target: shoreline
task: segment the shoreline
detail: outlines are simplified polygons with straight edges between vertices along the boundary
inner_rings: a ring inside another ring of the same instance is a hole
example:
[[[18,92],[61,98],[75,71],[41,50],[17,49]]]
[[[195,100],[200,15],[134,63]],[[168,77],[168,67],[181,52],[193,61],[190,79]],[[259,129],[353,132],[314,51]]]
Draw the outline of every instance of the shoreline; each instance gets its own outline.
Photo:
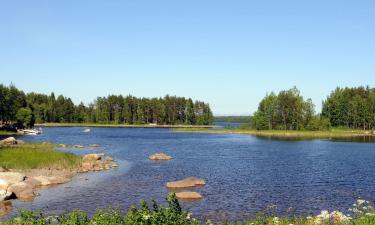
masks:
[[[71,182],[74,177],[79,174],[112,170],[120,166],[117,162],[103,153],[95,153],[80,155],[57,150],[57,147],[64,148],[55,144],[51,144],[47,142],[31,144],[11,137],[1,141],[0,150],[3,158],[0,165],[0,218],[7,215],[12,209],[12,200],[18,200],[25,202],[33,202],[36,197],[39,196],[39,190]],[[42,162],[35,163],[35,159],[41,157]],[[17,159],[8,161],[9,157]],[[52,161],[50,164],[48,160]]]
[[[372,131],[355,130],[337,129],[333,129],[329,131],[295,131],[273,130],[266,130],[260,131],[256,130],[236,129],[222,129],[218,130],[206,129],[174,129],[175,132],[198,133],[226,134],[239,134],[250,135],[258,137],[273,138],[280,138],[313,139],[320,139],[343,138],[355,138],[362,137],[375,138],[375,133]]]
[[[112,128],[174,128],[193,129],[204,129],[213,128],[216,126],[212,125],[164,125],[144,124],[96,124],[76,123],[45,123],[41,124],[36,124],[33,126],[38,127],[91,127]]]

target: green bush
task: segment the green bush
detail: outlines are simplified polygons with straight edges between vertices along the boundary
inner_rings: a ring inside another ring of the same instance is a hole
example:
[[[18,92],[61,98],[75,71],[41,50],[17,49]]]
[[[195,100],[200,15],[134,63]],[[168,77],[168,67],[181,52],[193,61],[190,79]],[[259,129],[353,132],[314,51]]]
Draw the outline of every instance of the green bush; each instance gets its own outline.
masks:
[[[132,207],[127,213],[123,213],[121,210],[111,209],[104,211],[100,210],[90,219],[85,212],[78,211],[74,211],[58,216],[45,216],[40,212],[22,211],[19,217],[10,220],[6,222],[0,223],[6,225],[88,225],[199,225],[201,224],[214,225],[214,223],[207,221],[204,223],[195,219],[187,212],[182,209],[174,193],[167,196],[167,206],[158,205],[154,200],[151,208],[142,200],[139,207]],[[343,222],[339,222],[332,220],[317,223],[314,217],[297,217],[293,216],[280,218],[270,215],[266,213],[260,214],[252,219],[243,223],[239,222],[232,223],[228,222],[220,223],[227,225],[233,224],[260,225],[313,225],[317,224],[322,225],[375,225],[375,216],[373,208],[364,212],[363,209],[369,208],[367,201],[362,201],[363,203],[358,203],[356,216],[351,220]]]

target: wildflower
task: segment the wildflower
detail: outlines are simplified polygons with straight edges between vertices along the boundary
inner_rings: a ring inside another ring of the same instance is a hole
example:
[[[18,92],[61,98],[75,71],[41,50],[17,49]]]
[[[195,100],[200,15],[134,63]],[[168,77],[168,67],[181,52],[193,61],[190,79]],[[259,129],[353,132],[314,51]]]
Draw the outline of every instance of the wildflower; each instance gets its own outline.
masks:
[[[364,200],[358,199],[357,202],[358,205],[360,206],[364,204],[365,203],[367,202]]]
[[[142,218],[145,220],[149,220],[151,216],[146,214],[141,216],[143,217]]]
[[[280,223],[280,219],[278,217],[274,217],[272,221],[274,222],[272,223],[279,224]]]

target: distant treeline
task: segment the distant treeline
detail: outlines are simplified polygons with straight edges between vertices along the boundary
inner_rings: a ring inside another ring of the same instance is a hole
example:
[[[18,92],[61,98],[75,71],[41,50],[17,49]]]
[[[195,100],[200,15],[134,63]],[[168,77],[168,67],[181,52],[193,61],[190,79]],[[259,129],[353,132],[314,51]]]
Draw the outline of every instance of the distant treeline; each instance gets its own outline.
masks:
[[[252,124],[253,128],[261,130],[328,130],[331,126],[336,127],[359,129],[375,129],[375,89],[367,87],[345,88],[338,88],[330,94],[323,103],[322,112],[318,114],[315,111],[315,106],[310,99],[304,100],[298,89],[295,87],[289,90],[280,91],[278,94],[273,93],[269,94],[260,102],[259,106],[252,119]]]
[[[189,98],[170,96],[168,95],[163,98],[138,98],[133,96],[111,95],[107,97],[99,97],[91,104],[87,106],[83,104],[75,105],[70,98],[60,95],[56,97],[53,93],[49,95],[34,93],[30,93],[26,94],[12,85],[8,87],[0,84],[0,122],[3,123],[17,122],[25,126],[31,126],[34,122],[39,123],[51,122],[56,123],[103,123],[126,124],[145,124],[152,123],[173,125],[176,124],[199,125],[210,125],[213,121],[213,116],[209,104],[201,101],[194,101]]]
[[[250,123],[251,121],[251,117],[249,116],[215,116],[214,118],[214,122],[231,123]]]

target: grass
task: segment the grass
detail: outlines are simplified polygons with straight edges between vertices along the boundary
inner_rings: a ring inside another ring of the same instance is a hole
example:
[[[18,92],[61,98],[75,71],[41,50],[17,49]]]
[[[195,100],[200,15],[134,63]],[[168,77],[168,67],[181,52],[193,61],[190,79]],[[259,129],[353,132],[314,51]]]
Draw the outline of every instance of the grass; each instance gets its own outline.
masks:
[[[28,143],[19,146],[13,147],[0,147],[0,167],[8,169],[24,170],[33,169],[72,169],[78,167],[81,161],[81,157],[71,153],[62,152],[55,150],[55,145],[49,144],[32,143]]]
[[[126,213],[120,210],[113,209],[109,209],[105,211],[99,210],[92,217],[88,217],[86,213],[81,211],[73,211],[57,216],[51,216],[45,215],[41,212],[37,213],[28,211],[23,211],[19,217],[1,223],[5,225],[19,225],[28,224],[49,225],[56,224],[71,225],[75,224],[84,225],[133,225],[200,225],[206,224],[209,225],[220,224],[224,225],[235,224],[258,225],[313,225],[317,224],[322,225],[375,225],[375,214],[371,213],[365,213],[359,214],[352,219],[347,217],[347,219],[325,218],[321,220],[321,224],[317,219],[319,217],[298,217],[292,216],[280,218],[275,217],[266,213],[257,216],[245,222],[225,222],[215,223],[208,221],[203,222],[195,218],[189,213],[183,210],[180,205],[173,192],[167,198],[167,206],[159,205],[153,200],[151,207],[142,200],[140,207],[133,207]]]
[[[173,128],[211,128],[214,126],[208,125],[161,125],[141,124],[125,124],[105,123],[45,123],[41,124],[36,124],[37,126],[50,127],[104,127],[125,128]]]
[[[280,138],[292,138],[313,139],[338,138],[345,138],[362,137],[371,136],[372,132],[371,131],[357,130],[350,129],[334,128],[328,131],[296,131],[274,130],[256,130],[245,128],[229,128],[225,129],[216,130],[212,129],[174,129],[174,131],[179,132],[185,132],[208,133],[217,133],[240,134],[246,134],[253,135],[261,137]]]
[[[12,135],[16,134],[16,132],[4,130],[0,130],[0,135]]]

